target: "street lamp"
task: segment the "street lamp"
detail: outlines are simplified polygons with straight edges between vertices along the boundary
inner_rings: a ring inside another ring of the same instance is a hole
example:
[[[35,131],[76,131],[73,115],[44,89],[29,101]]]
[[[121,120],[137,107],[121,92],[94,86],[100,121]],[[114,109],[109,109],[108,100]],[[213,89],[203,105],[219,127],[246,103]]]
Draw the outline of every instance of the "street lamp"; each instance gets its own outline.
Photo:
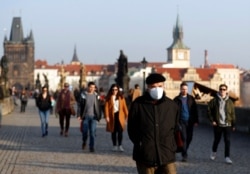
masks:
[[[143,70],[144,68],[143,75],[143,94],[145,91],[145,70],[148,62],[146,61],[145,56],[141,62]]]

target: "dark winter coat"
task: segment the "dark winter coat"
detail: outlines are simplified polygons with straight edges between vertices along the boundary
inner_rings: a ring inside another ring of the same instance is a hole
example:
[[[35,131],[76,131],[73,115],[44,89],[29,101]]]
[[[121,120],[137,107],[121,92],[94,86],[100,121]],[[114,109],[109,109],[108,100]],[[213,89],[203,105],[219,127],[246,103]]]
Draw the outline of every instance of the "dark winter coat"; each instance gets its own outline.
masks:
[[[189,113],[189,118],[188,122],[190,125],[194,125],[195,123],[199,123],[197,109],[197,105],[195,100],[194,97],[189,94],[187,94],[187,101]],[[177,104],[179,106],[180,112],[181,114],[182,108],[182,103],[181,99],[182,97],[183,96],[179,95],[175,97],[174,100]]]
[[[158,166],[170,163],[175,161],[175,152],[177,148],[174,135],[176,126],[179,118],[179,111],[178,107],[174,101],[164,95],[157,103],[153,103],[153,100],[147,91],[143,96],[138,97],[132,104],[129,111],[128,122],[128,133],[129,137],[134,144],[133,155],[134,160],[145,164],[151,166]]]

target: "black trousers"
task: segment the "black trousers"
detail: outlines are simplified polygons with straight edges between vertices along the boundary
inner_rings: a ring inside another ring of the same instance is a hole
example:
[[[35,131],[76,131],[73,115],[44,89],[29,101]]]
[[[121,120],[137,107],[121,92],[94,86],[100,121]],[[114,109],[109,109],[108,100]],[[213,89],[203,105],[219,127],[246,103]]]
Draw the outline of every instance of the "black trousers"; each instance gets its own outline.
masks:
[[[114,130],[111,134],[112,142],[113,142],[113,146],[116,146],[117,144],[117,139],[118,141],[118,145],[120,146],[122,143],[123,136],[123,132],[119,119],[119,112],[116,112],[114,118]]]
[[[224,138],[225,150],[224,152],[225,156],[226,157],[230,157],[230,141],[231,131],[231,127],[223,127],[215,126],[213,127],[214,133],[214,139],[212,149],[213,152],[217,152],[218,145],[221,139],[223,133]]]
[[[63,109],[59,111],[59,121],[60,127],[63,132],[64,128],[64,120],[66,120],[65,128],[65,132],[68,132],[70,124],[71,110],[69,109]]]
[[[182,129],[181,133],[182,131],[183,145],[182,156],[185,157],[187,157],[187,151],[192,140],[193,136],[193,127],[195,126],[190,124],[186,121],[180,121],[180,124],[182,128]]]

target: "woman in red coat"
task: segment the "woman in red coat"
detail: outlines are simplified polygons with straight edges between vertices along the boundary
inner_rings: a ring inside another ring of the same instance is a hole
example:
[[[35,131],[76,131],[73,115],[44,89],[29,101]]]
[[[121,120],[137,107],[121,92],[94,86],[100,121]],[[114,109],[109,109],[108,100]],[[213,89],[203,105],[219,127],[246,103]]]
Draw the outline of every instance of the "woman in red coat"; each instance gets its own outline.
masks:
[[[106,129],[109,132],[111,132],[111,136],[113,144],[113,151],[119,151],[123,152],[124,150],[122,146],[123,132],[125,128],[125,123],[127,119],[128,115],[128,111],[125,99],[122,94],[119,90],[119,86],[116,84],[112,84],[108,92],[106,99],[104,113],[107,124]]]

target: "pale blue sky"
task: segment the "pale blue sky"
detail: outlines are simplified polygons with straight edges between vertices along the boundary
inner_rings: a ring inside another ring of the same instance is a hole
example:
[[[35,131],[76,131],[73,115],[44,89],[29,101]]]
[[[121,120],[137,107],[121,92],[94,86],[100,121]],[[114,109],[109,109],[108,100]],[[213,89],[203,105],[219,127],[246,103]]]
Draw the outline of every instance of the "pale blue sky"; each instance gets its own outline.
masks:
[[[75,44],[76,44],[78,57],[81,62],[88,64],[113,64],[119,56],[121,48],[127,56],[130,62],[140,62],[144,56],[148,61],[161,62],[167,61],[166,50],[173,42],[172,34],[173,28],[176,22],[177,13],[179,13],[181,23],[184,30],[184,42],[191,50],[191,65],[197,67],[204,63],[204,50],[208,49],[208,55],[209,63],[225,63],[237,65],[250,70],[250,26],[250,0],[159,0],[50,0],[7,0],[1,3],[0,10],[0,39],[3,41],[5,33],[9,39],[12,18],[16,16],[21,16],[24,34],[26,37],[32,28],[35,41],[35,59],[46,59],[50,65],[63,61],[68,64],[72,58]],[[3,55],[3,45],[0,50],[0,55]]]

